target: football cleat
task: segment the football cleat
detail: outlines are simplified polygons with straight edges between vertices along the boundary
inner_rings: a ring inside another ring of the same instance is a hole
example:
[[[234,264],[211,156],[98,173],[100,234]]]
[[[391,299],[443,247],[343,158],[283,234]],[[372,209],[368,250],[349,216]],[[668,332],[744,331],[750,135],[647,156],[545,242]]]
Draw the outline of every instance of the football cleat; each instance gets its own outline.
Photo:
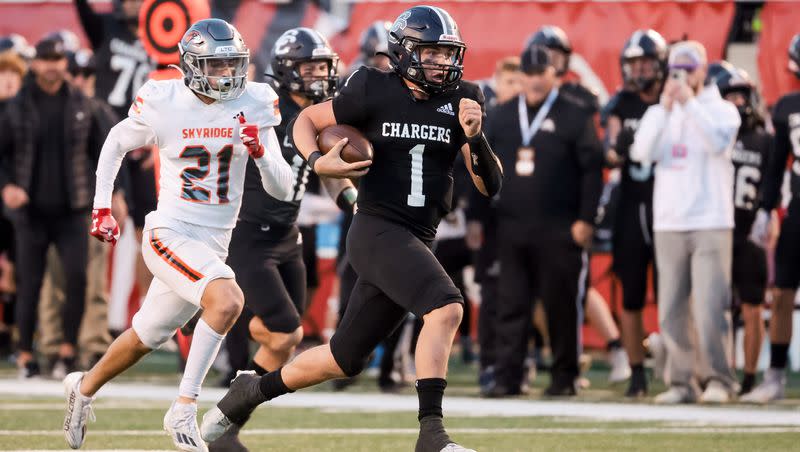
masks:
[[[764,381],[750,392],[744,395],[739,400],[744,403],[764,404],[785,398],[784,397],[786,382],[786,375],[784,370],[769,368],[764,375]]]
[[[238,435],[240,428],[238,425],[234,425],[216,440],[208,444],[209,452],[248,452],[247,447],[242,444]]]
[[[203,439],[209,443],[216,440],[235,424],[241,426],[248,420],[255,408],[266,400],[259,387],[260,377],[253,371],[239,371],[236,377],[231,383],[229,390],[216,406],[207,412],[203,417],[201,431]]]
[[[476,451],[472,449],[468,449],[455,443],[450,443],[440,450],[440,452],[476,452]]]
[[[87,420],[95,421],[95,417],[91,405],[94,398],[84,396],[80,394],[79,387],[84,375],[84,372],[74,372],[67,375],[63,381],[67,403],[65,419],[63,427],[66,441],[72,449],[78,449],[83,445],[86,434],[86,428]]]
[[[208,448],[201,437],[199,428],[197,424],[197,407],[196,403],[188,404],[173,402],[170,408],[165,415],[163,423],[163,427],[167,431],[171,438],[175,447],[179,450],[190,452],[208,452]]]
[[[623,348],[616,348],[609,353],[610,356],[611,370],[608,377],[609,383],[619,383],[628,380],[631,376],[631,370],[627,354]]]

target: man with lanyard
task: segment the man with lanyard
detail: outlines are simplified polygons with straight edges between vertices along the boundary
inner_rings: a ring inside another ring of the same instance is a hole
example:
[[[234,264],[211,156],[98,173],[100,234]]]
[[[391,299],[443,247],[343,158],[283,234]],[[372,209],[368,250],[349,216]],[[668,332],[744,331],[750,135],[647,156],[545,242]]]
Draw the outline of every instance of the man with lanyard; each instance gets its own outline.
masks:
[[[588,268],[586,251],[593,233],[593,223],[602,186],[602,152],[591,112],[578,103],[559,95],[556,71],[545,48],[535,44],[525,49],[521,57],[521,68],[524,73],[523,90],[518,102],[509,102],[497,107],[487,125],[487,139],[507,169],[503,189],[497,202],[498,220],[498,251],[501,269],[497,310],[496,382],[488,395],[498,397],[519,394],[534,294],[539,294],[544,302],[554,358],[550,385],[544,393],[551,396],[574,395],[578,366],[585,280]],[[507,124],[518,124],[520,129],[509,129]]]

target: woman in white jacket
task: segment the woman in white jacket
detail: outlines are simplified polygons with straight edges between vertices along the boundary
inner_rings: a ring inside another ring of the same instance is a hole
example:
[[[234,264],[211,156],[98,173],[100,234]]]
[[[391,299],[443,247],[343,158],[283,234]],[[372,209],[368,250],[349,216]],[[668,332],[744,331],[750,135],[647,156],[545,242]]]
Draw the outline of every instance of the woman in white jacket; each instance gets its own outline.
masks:
[[[649,108],[642,119],[630,152],[632,160],[655,163],[654,224],[656,258],[659,268],[658,294],[660,327],[670,359],[666,377],[671,389],[656,397],[656,403],[689,403],[696,399],[694,376],[709,382],[699,400],[712,403],[726,403],[733,393],[735,378],[729,363],[726,339],[730,332],[730,321],[727,315],[731,297],[732,230],[734,223],[732,150],[741,120],[735,107],[721,97],[715,84],[704,86],[707,64],[705,48],[699,42],[687,41],[673,46],[669,60],[670,74],[659,103]],[[697,332],[689,330],[693,322]]]

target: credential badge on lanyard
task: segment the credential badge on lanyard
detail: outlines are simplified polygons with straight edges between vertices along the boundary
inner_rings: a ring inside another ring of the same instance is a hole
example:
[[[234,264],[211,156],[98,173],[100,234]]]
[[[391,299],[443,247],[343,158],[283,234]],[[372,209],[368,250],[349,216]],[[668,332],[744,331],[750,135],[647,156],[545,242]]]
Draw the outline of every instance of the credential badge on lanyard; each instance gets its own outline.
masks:
[[[553,88],[532,121],[528,123],[528,112],[524,94],[520,94],[518,98],[518,104],[520,129],[522,140],[522,144],[518,149],[517,160],[515,167],[517,175],[522,176],[531,176],[535,168],[535,150],[531,145],[532,140],[535,136],[549,112],[558,94],[558,88]]]

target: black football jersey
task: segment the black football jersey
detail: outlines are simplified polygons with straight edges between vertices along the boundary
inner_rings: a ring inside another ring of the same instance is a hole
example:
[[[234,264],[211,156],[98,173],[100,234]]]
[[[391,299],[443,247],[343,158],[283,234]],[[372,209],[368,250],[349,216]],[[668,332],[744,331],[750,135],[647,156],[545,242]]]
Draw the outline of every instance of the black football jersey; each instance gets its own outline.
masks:
[[[362,67],[350,76],[333,102],[333,109],[337,123],[350,125],[361,131],[374,147],[374,158],[368,173],[359,180],[358,212],[379,216],[403,225],[422,240],[433,240],[440,220],[452,207],[454,159],[467,139],[458,121],[459,103],[461,98],[470,98],[483,105],[483,96],[475,84],[462,81],[454,88],[425,100],[415,99],[398,74]]]
[[[637,202],[652,203],[654,179],[654,163],[644,164],[632,161],[630,158],[626,158],[622,169],[620,190],[621,202]],[[623,129],[627,129],[633,132],[637,130],[642,117],[651,104],[645,103],[637,93],[623,90],[616,93],[609,102],[603,115],[610,116],[615,116],[619,118]]]
[[[94,50],[96,65],[96,96],[106,101],[117,113],[120,118],[125,118],[135,94],[146,81],[155,67],[138,37],[132,33],[125,23],[119,20],[112,14],[96,14],[85,0],[76,2],[81,22]]]
[[[777,206],[788,157],[792,154],[792,160],[790,168],[790,187],[792,199],[800,199],[800,91],[781,97],[774,107],[772,118],[775,131],[774,145],[771,160],[765,182],[763,201],[763,208],[770,210]]]
[[[760,206],[762,181],[766,173],[772,141],[772,137],[761,127],[750,130],[740,130],[733,152],[732,158],[735,169],[734,188],[735,224],[734,235],[737,239],[746,238],[749,233],[756,216],[756,212]]]
[[[281,122],[275,129],[277,137],[281,145],[281,150],[284,158],[291,167],[294,177],[294,184],[293,189],[285,199],[276,199],[264,191],[262,183],[260,172],[254,161],[250,158],[247,164],[241,210],[239,214],[239,220],[266,225],[270,224],[287,226],[292,224],[296,221],[303,196],[309,189],[314,190],[309,186],[318,179],[310,170],[306,162],[294,148],[286,132],[287,125],[299,114],[302,108],[296,104],[287,92],[278,90]]]

